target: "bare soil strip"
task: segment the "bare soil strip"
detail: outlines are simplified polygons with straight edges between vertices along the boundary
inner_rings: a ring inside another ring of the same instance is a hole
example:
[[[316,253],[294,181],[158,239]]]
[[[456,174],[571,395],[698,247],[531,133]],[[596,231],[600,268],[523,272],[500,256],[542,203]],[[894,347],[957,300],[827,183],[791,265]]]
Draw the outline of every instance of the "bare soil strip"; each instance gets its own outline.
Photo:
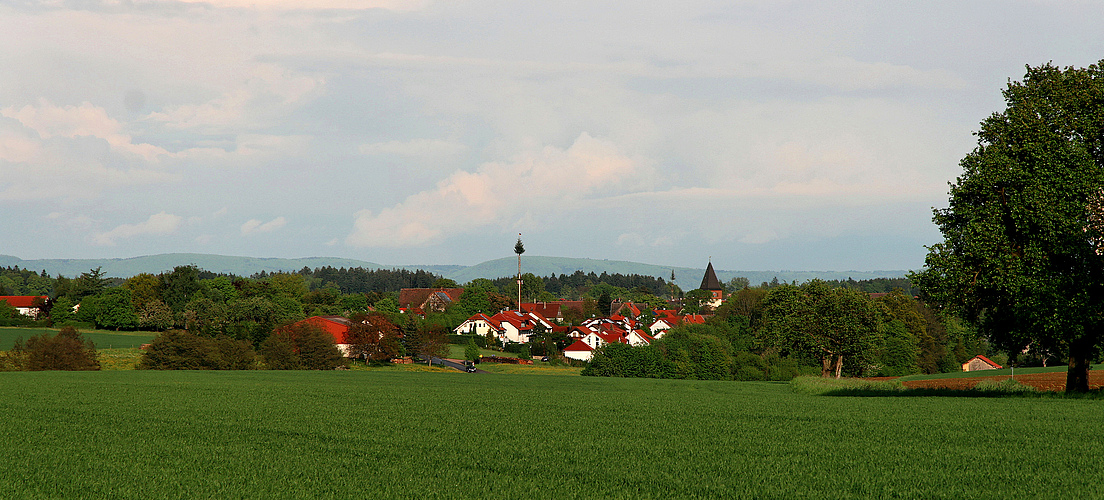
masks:
[[[983,380],[990,380],[999,381],[1009,378],[1008,374],[1000,376],[981,376],[975,377],[904,381],[903,385],[907,388],[934,388],[957,389],[971,389]],[[1066,372],[1058,372],[1016,375],[1015,379],[1020,383],[1034,387],[1040,390],[1061,392],[1065,390]],[[1104,370],[1094,370],[1089,372],[1089,383],[1090,389],[1098,389],[1104,387]]]

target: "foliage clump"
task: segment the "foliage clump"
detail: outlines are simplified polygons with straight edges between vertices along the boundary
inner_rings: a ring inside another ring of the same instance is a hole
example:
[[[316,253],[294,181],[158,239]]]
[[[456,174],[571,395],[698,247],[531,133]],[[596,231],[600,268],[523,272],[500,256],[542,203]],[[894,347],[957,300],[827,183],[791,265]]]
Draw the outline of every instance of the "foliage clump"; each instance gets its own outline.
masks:
[[[334,338],[316,325],[301,322],[279,328],[266,340],[262,343],[260,350],[265,366],[270,369],[281,370],[330,370],[346,364],[345,358],[334,342]]]
[[[85,340],[74,327],[63,327],[56,336],[44,333],[30,337],[25,345],[18,339],[12,349],[0,358],[0,370],[7,371],[25,370],[30,371],[58,370],[75,371],[100,370],[100,365],[94,342]]]
[[[223,336],[212,338],[199,336],[183,330],[169,330],[156,337],[145,350],[137,367],[139,369],[176,370],[243,370],[256,368],[256,355],[252,347],[248,342]]]

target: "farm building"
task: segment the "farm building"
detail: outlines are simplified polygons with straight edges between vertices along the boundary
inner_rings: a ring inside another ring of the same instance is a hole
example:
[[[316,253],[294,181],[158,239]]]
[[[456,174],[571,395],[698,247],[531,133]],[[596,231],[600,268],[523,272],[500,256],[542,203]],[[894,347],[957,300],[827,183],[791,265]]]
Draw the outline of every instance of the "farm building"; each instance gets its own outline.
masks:
[[[979,355],[972,358],[962,365],[962,371],[967,372],[974,371],[1000,369],[1003,367],[982,355]]]
[[[0,296],[0,300],[8,303],[11,307],[15,308],[18,313],[36,319],[41,311],[41,307],[49,297],[44,296]]]
[[[342,354],[347,355],[349,346],[347,339],[347,335],[352,323],[350,320],[341,316],[314,316],[297,322],[296,324],[309,324],[317,326],[334,338],[336,346],[341,350]]]

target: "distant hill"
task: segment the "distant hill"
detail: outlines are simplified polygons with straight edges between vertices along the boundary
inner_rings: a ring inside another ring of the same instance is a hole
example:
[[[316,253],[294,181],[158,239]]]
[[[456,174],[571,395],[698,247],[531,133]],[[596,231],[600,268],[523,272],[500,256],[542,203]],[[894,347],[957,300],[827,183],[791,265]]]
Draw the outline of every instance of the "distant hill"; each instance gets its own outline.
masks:
[[[142,273],[157,274],[166,271],[171,271],[176,266],[193,264],[202,269],[213,272],[248,276],[259,272],[298,271],[305,266],[311,268],[328,266],[337,267],[362,267],[374,269],[388,267],[373,263],[351,259],[320,257],[290,259],[276,258],[260,258],[204,254],[174,253],[119,259],[50,259],[24,260],[9,256],[0,256],[0,265],[5,267],[16,266],[36,271],[46,270],[48,274],[73,277],[94,268],[101,267],[106,276],[125,278]]]
[[[697,288],[705,272],[705,268],[672,267],[623,261],[537,256],[522,256],[522,272],[529,272],[539,276],[547,276],[553,274],[571,274],[578,270],[583,272],[633,274],[651,276],[669,280],[673,269],[678,285],[685,290]],[[777,277],[779,281],[800,283],[816,278],[827,280],[846,280],[850,278],[857,280],[879,278],[897,278],[905,276],[907,270],[865,271],[741,271],[714,269],[719,279],[724,283],[735,277],[747,277],[752,285],[768,282]],[[465,283],[475,278],[496,278],[514,276],[517,272],[517,257],[505,257],[478,264],[444,275],[460,283]]]
[[[0,254],[0,266],[7,267],[15,266],[36,271],[46,270],[47,274],[73,277],[100,266],[107,276],[125,278],[142,273],[158,274],[180,265],[193,264],[204,270],[246,276],[261,272],[297,271],[305,267],[313,269],[328,266],[338,268],[362,267],[368,269],[420,269],[450,278],[462,284],[476,278],[496,278],[514,276],[517,271],[517,257],[506,257],[488,261],[472,266],[446,265],[385,265],[361,260],[330,257],[286,258],[261,258],[204,254],[174,253],[119,259],[47,259],[27,260]],[[652,276],[669,280],[673,268],[677,282],[684,290],[697,288],[706,268],[671,267],[633,262],[561,257],[522,256],[522,271],[544,276],[555,274],[571,274],[578,270],[588,273],[633,274]],[[716,269],[719,280],[726,281],[738,276],[748,278],[752,285],[768,282],[777,277],[779,281],[800,283],[815,278],[830,280],[889,278],[903,277],[907,271],[900,270],[878,271],[736,271]]]

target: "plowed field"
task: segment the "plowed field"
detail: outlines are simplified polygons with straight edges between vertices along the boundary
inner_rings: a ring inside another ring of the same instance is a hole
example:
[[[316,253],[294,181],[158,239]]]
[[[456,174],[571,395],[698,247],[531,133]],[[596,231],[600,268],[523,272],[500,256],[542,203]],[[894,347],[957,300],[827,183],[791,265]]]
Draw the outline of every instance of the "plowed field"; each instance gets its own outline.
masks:
[[[983,380],[1002,380],[1010,377],[1007,375],[986,377],[982,376],[976,377],[950,378],[945,379],[923,380],[904,381],[903,385],[908,388],[931,388],[968,389],[972,388],[979,382]],[[1066,372],[1061,372],[1043,373],[1016,375],[1015,379],[1019,382],[1028,385],[1040,390],[1055,391],[1065,391]],[[1089,372],[1089,389],[1098,389],[1104,387],[1104,370],[1093,370]]]

